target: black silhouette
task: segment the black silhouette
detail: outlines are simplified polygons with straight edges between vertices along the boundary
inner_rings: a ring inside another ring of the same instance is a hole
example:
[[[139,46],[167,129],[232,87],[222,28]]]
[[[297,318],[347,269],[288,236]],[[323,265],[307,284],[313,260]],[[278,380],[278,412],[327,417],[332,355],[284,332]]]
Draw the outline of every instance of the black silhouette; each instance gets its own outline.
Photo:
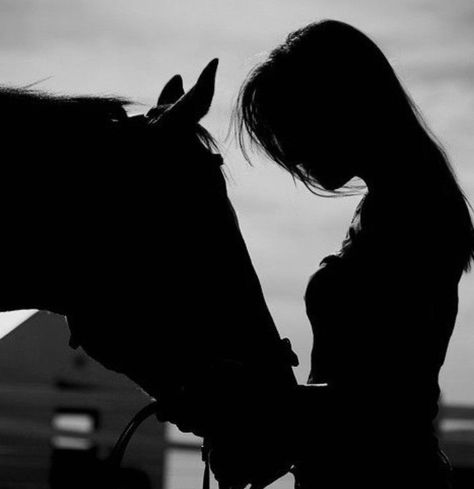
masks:
[[[360,31],[340,21],[321,21],[295,31],[262,62],[252,70],[241,89],[235,115],[237,134],[245,155],[249,158],[248,141],[263,150],[270,158],[301,180],[314,193],[332,196],[357,192],[363,180],[368,190],[357,209],[340,252],[325,258],[310,281],[304,298],[315,337],[309,383],[327,383],[329,387],[298,407],[303,425],[299,440],[302,454],[295,468],[297,486],[303,489],[359,487],[370,488],[449,488],[449,464],[440,450],[433,425],[439,396],[438,373],[443,363],[457,313],[458,301],[457,284],[464,270],[468,270],[474,255],[473,228],[467,203],[442,148],[429,130],[380,49]]]
[[[198,122],[210,109],[218,60],[213,60],[204,70],[195,86],[185,94],[180,76],[174,76],[161,92],[157,105],[145,115],[126,116],[127,101],[113,98],[57,97],[27,89],[3,88],[0,92],[2,150],[3,154],[1,203],[2,207],[3,252],[0,310],[36,308],[67,315],[73,347],[80,347],[108,368],[124,373],[160,402],[160,416],[198,434],[205,434],[211,446],[211,462],[222,484],[245,485],[248,481],[261,485],[291,468],[280,433],[275,430],[276,417],[267,411],[279,399],[289,399],[287,392],[296,385],[290,365],[296,360],[287,343],[281,340],[268,310],[227,193],[219,155],[212,137]],[[259,433],[248,446],[248,435],[257,429]]]

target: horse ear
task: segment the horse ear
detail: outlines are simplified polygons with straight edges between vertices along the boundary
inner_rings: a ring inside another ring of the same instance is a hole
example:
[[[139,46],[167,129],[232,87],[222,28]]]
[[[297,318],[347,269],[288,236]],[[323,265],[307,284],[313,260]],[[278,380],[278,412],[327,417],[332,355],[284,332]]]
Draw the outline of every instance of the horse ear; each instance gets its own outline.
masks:
[[[157,106],[170,104],[174,104],[180,98],[184,95],[183,81],[181,75],[177,74],[170,79],[166,84],[162,90],[160,94],[157,102]]]
[[[208,112],[213,98],[215,86],[215,78],[219,59],[215,58],[206,66],[200,75],[195,85],[178,100],[163,116],[164,119],[170,117],[176,120],[194,123],[198,123],[200,119],[204,117]]]

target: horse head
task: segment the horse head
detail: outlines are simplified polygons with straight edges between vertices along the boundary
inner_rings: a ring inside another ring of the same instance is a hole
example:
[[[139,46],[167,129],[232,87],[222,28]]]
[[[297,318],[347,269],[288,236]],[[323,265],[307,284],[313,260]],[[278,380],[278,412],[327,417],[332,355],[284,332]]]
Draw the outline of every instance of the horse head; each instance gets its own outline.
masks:
[[[120,250],[127,249],[127,254],[122,261],[114,259],[105,283],[92,297],[99,301],[85,308],[83,301],[77,301],[67,315],[72,333],[72,344],[79,345],[109,368],[125,373],[156,398],[167,389],[174,389],[195,378],[204,375],[209,364],[222,360],[236,364],[247,365],[256,382],[294,384],[294,378],[287,364],[283,363],[279,336],[266,305],[261,288],[239,228],[235,212],[227,195],[226,184],[222,171],[222,160],[210,135],[198,122],[209,112],[214,92],[217,60],[213,60],[205,68],[192,88],[185,93],[180,75],[173,76],[162,90],[156,105],[145,114],[132,117],[128,121],[139,136],[138,162],[147,159],[157,166],[157,176],[135,195],[133,222],[126,226],[128,236],[122,236]],[[109,255],[116,256],[112,242]],[[104,270],[104,259],[96,266]]]
[[[71,347],[80,348],[108,368],[124,374],[157,399],[200,381],[215,365],[243,366],[260,397],[295,385],[290,356],[282,343],[269,312],[227,192],[221,158],[212,137],[199,123],[211,108],[218,60],[211,60],[190,90],[184,91],[181,77],[177,74],[163,87],[156,105],[146,113],[128,117],[124,100],[76,97],[55,97],[23,90],[0,90],[0,108],[5,116],[0,123],[4,146],[10,145],[17,153],[16,164],[4,164],[3,176],[22,180],[24,187],[23,200],[16,200],[13,184],[0,197],[4,209],[13,201],[19,204],[4,213],[11,239],[2,241],[4,262],[0,287],[0,310],[38,308],[66,315],[71,333]],[[222,387],[233,368],[222,369]],[[217,405],[215,416],[226,413]],[[228,394],[236,387],[229,381]]]

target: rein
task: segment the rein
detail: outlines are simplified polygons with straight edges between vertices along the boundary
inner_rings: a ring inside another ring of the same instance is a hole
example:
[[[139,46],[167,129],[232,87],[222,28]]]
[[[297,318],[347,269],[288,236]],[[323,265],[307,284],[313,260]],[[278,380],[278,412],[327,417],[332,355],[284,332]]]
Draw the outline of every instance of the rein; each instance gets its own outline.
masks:
[[[106,461],[109,467],[113,471],[119,469],[125,454],[128,445],[132,437],[138,428],[144,421],[157,412],[157,402],[153,401],[138,412],[127,425],[121,434]],[[210,489],[210,478],[209,447],[205,439],[201,448],[202,460],[204,463],[204,468],[202,489]]]
[[[137,429],[142,423],[152,415],[156,413],[157,407],[157,402],[153,401],[138,412],[132,419],[124,429],[107,459],[107,462],[111,468],[119,469],[127,447],[130,440]]]

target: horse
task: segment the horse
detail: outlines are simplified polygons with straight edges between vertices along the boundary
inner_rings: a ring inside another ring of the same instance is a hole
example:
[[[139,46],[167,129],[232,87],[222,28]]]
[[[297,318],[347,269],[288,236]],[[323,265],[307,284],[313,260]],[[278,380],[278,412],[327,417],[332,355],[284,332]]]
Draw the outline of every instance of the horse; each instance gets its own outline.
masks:
[[[129,100],[111,97],[86,97],[53,95],[31,89],[0,88],[0,126],[3,152],[1,205],[3,230],[0,311],[37,308],[65,315],[71,332],[71,347],[81,348],[107,368],[126,375],[150,396],[162,402],[164,417],[177,423],[184,403],[175,402],[184,393],[194,392],[199,400],[190,410],[190,430],[209,437],[215,446],[226,446],[227,472],[220,477],[228,485],[262,484],[269,472],[282,474],[290,467],[274,423],[263,421],[272,418],[271,411],[297,384],[291,367],[297,362],[287,342],[281,339],[269,311],[227,192],[222,158],[211,135],[199,122],[210,111],[218,62],[215,58],[205,67],[194,86],[185,93],[181,76],[174,75],[160,93],[156,105],[145,114],[127,115]],[[257,429],[261,432],[266,452],[277,446],[264,463],[263,445],[247,446],[246,436]]]

